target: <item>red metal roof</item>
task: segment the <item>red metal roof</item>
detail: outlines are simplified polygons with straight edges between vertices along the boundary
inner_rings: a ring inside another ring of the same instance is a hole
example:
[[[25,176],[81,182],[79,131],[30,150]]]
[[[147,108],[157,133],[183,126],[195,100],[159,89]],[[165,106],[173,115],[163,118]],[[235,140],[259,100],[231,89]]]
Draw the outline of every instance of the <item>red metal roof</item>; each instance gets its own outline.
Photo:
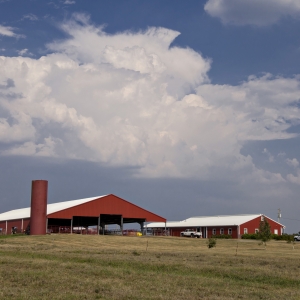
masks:
[[[84,203],[52,213],[47,216],[48,218],[67,219],[71,219],[75,216],[97,217],[101,214],[121,215],[125,218],[136,218],[145,219],[148,223],[149,221],[156,222],[166,222],[166,219],[144,209],[123,199],[112,194],[106,196],[100,197]]]

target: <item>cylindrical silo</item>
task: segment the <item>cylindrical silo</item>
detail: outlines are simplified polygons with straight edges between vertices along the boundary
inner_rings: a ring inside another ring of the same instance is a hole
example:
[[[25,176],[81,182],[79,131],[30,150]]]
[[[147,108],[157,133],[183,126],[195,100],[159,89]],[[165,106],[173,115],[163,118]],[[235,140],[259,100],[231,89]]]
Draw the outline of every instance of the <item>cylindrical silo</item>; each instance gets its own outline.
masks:
[[[48,185],[48,181],[44,180],[32,180],[31,206],[30,229],[30,235],[45,235],[46,233],[46,229],[47,207],[47,199]]]

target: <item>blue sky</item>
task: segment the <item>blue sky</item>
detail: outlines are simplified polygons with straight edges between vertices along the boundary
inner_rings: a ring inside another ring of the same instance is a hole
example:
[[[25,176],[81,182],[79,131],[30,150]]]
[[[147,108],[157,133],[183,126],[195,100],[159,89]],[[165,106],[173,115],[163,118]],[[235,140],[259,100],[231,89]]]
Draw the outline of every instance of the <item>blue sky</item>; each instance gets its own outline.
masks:
[[[110,193],[116,194],[172,220],[180,220],[191,216],[242,213],[264,213],[273,219],[277,219],[277,208],[282,210],[282,223],[286,225],[288,232],[300,231],[299,203],[300,179],[299,157],[300,39],[300,5],[298,1],[268,0],[263,2],[256,0],[154,1],[25,1],[0,1],[0,165],[1,204],[0,212],[29,205],[31,179],[49,179],[49,202],[68,200]]]

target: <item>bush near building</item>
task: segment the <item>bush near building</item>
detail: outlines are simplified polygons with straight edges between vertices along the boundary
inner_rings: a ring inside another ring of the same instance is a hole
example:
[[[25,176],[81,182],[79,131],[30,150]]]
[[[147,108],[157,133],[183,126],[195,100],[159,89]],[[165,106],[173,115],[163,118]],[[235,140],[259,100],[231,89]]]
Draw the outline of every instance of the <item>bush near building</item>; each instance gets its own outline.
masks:
[[[292,240],[294,239],[294,235],[292,234],[286,234],[280,235],[272,234],[271,237],[271,239],[278,240],[283,240],[287,241]],[[243,239],[250,239],[259,240],[259,235],[257,234],[244,234],[240,237]]]
[[[233,238],[232,237],[232,235],[226,234],[220,234],[218,235],[213,235],[212,238],[229,239]]]

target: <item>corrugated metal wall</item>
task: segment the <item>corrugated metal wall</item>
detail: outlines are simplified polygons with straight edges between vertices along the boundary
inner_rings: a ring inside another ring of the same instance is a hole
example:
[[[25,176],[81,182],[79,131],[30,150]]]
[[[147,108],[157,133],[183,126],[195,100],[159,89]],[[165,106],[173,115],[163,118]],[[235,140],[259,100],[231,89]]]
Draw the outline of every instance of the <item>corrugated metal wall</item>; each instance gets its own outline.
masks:
[[[212,237],[213,236],[213,232],[214,228],[216,231],[216,235],[221,235],[221,229],[223,229],[223,234],[227,235],[230,234],[229,231],[230,228],[232,232],[231,234],[232,238],[238,238],[237,227],[238,226],[214,226],[212,227],[207,227],[207,232],[208,238]]]
[[[11,234],[12,228],[13,227],[17,227],[17,233],[24,233],[25,229],[26,229],[30,222],[30,219],[23,219],[23,223],[21,218],[17,220],[8,220],[7,223],[7,234]],[[6,233],[6,221],[0,221],[0,228],[2,228],[2,233]]]
[[[248,234],[252,234],[255,233],[255,229],[259,229],[259,226],[261,221],[261,217],[259,217],[241,225],[240,228],[240,234],[243,235],[244,233],[244,228],[248,228],[247,229]],[[277,229],[277,233],[278,235],[282,235],[282,226],[276,222],[275,222],[267,217],[264,218],[268,221],[268,222],[270,225],[272,234],[276,233],[275,232],[275,229]]]

